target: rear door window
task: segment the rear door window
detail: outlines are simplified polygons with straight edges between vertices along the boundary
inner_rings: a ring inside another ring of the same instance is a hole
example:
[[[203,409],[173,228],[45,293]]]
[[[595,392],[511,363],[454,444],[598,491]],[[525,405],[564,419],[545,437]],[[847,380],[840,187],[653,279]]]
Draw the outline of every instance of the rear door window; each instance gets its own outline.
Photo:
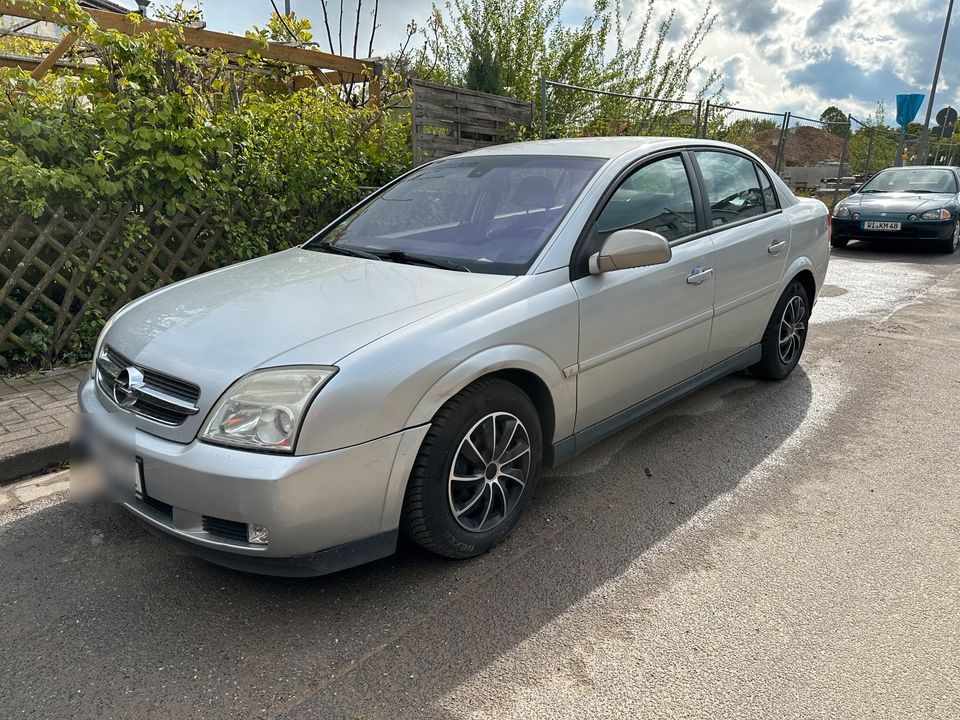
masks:
[[[766,212],[770,212],[779,208],[779,204],[778,199],[767,174],[760,165],[754,165],[760,182],[760,186],[763,198],[764,208]]]
[[[712,226],[716,228],[752,217],[764,214],[764,197],[757,172],[753,162],[741,156],[719,151],[696,151],[694,154],[702,174],[707,195]]]

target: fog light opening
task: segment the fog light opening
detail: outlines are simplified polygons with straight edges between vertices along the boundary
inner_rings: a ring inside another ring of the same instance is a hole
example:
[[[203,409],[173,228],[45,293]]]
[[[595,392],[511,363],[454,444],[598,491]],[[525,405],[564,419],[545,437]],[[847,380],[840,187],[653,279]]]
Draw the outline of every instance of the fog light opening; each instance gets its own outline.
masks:
[[[269,536],[268,528],[254,523],[248,523],[248,543],[255,544],[264,545],[268,544]]]

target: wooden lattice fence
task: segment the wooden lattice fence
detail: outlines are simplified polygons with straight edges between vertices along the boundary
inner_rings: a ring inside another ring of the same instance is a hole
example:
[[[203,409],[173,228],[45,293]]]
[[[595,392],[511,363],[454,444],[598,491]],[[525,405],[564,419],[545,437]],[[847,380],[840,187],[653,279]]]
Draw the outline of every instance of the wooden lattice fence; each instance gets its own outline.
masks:
[[[238,256],[236,237],[238,230],[246,237],[256,236],[261,214],[255,210],[236,206],[227,218],[212,219],[209,210],[189,209],[170,215],[159,204],[149,208],[99,207],[85,217],[70,216],[63,208],[48,208],[38,219],[21,213],[7,227],[0,227],[0,367],[8,367],[18,350],[22,356],[43,357],[52,362],[88,347],[104,321],[130,300],[154,289],[244,258]],[[277,250],[303,240],[303,236],[279,238],[260,250]]]

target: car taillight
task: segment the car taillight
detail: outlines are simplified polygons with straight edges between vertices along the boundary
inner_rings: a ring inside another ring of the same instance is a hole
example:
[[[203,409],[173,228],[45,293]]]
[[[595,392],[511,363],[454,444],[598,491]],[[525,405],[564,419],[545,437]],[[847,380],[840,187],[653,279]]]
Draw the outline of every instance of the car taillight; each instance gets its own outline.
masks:
[[[827,228],[828,242],[832,240],[832,215],[828,210],[827,219]]]

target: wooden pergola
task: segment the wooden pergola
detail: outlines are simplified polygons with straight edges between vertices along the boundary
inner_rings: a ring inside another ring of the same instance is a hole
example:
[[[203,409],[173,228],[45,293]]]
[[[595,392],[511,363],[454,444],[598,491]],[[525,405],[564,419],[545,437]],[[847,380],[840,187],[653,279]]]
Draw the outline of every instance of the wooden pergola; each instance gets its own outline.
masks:
[[[265,59],[306,67],[312,75],[295,77],[294,86],[298,88],[314,84],[339,85],[350,83],[369,83],[369,98],[376,103],[380,95],[380,68],[378,63],[322,52],[317,50],[280,43],[268,42],[264,45],[261,41],[231,34],[143,19],[138,21],[119,13],[84,8],[101,29],[112,29],[128,35],[137,35],[163,29],[174,29],[178,32],[179,44],[240,55],[253,52]],[[82,69],[82,65],[63,63],[62,58],[78,39],[73,33],[66,33],[45,58],[29,58],[21,56],[0,56],[0,65],[18,67],[29,70],[33,78],[38,79],[54,66],[68,67],[72,70]],[[13,0],[0,0],[0,16],[11,16],[63,25],[65,19],[46,7],[37,9]]]

